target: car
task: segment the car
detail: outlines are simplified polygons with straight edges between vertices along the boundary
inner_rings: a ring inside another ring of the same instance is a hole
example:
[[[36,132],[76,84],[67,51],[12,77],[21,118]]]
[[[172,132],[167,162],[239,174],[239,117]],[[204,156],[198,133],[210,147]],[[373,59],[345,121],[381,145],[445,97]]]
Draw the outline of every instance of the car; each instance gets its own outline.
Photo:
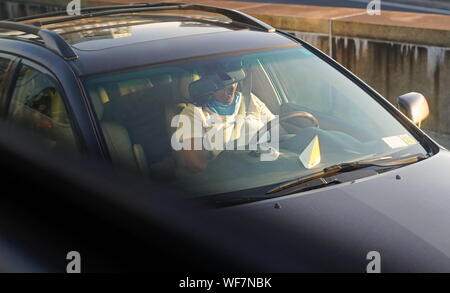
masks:
[[[0,97],[6,129],[21,129],[31,133],[52,152],[63,152],[69,156],[81,156],[87,160],[103,160],[119,170],[141,178],[148,178],[182,191],[176,196],[204,209],[210,219],[221,217],[254,218],[248,224],[257,223],[280,228],[287,253],[296,250],[292,245],[302,243],[296,231],[305,231],[310,244],[301,244],[308,253],[303,264],[311,265],[335,244],[338,255],[351,255],[364,263],[369,252],[375,251],[380,255],[385,271],[449,271],[450,240],[444,232],[450,219],[450,183],[445,178],[445,171],[450,165],[450,154],[419,128],[430,112],[424,95],[412,92],[398,97],[398,109],[370,87],[335,61],[306,42],[238,11],[202,5],[175,3],[137,4],[82,9],[81,15],[67,16],[63,11],[0,22]],[[280,263],[276,271],[297,271],[295,258]],[[346,271],[346,265],[336,261],[332,268]],[[311,271],[327,270],[326,265]],[[348,263],[347,270],[358,270]]]

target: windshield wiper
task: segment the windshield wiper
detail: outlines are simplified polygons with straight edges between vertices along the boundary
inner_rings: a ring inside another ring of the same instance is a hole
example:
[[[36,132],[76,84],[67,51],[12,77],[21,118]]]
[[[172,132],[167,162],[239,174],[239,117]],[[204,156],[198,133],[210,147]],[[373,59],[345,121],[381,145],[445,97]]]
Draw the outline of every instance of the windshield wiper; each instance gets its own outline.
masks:
[[[275,198],[289,194],[317,189],[331,185],[335,185],[343,183],[342,179],[332,175],[354,171],[368,167],[380,167],[384,170],[387,168],[394,168],[420,161],[428,157],[428,155],[419,154],[414,155],[395,159],[391,157],[379,157],[374,159],[336,164],[325,168],[321,171],[288,182],[271,189],[264,194],[266,195],[256,195],[233,197],[231,198],[227,195],[220,195],[220,197],[215,197],[212,202],[208,198],[208,202],[212,203],[214,207],[218,208],[237,205]],[[365,177],[379,173],[378,170],[370,170],[350,177],[352,178],[360,178]],[[303,185],[299,188],[295,188],[286,192],[278,193],[281,191],[286,190],[299,185]]]
[[[397,159],[392,159],[392,157],[388,157],[376,158],[371,160],[367,160],[351,162],[342,163],[333,165],[325,168],[321,171],[293,180],[278,186],[266,192],[266,194],[271,194],[279,192],[304,183],[317,179],[331,176],[340,173],[348,172],[363,168],[375,166],[378,167],[396,167],[409,164],[414,163],[427,158],[427,156],[422,154],[418,154],[410,156],[404,157]]]
[[[213,201],[213,205],[218,208],[249,203],[269,199],[276,198],[287,194],[275,194],[277,195],[261,196],[243,196],[232,198],[225,198],[217,199]],[[338,178],[332,178],[331,180],[327,180],[320,178],[317,182],[312,180],[304,184],[302,189],[300,191],[298,190],[295,192],[301,192],[321,188],[329,185],[333,185],[342,183]]]

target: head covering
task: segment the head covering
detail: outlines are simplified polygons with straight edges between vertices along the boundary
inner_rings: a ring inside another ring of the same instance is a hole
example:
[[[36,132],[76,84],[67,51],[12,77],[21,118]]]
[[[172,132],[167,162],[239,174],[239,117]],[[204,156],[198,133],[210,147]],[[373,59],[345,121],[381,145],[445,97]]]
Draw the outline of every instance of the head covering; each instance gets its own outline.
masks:
[[[216,91],[220,90],[234,83],[242,81],[245,77],[245,73],[242,69],[238,69],[240,70],[225,72],[223,71],[208,75],[204,76],[199,80],[192,82],[189,87],[190,96],[194,98],[196,104],[202,106],[208,104],[213,99],[212,94]]]

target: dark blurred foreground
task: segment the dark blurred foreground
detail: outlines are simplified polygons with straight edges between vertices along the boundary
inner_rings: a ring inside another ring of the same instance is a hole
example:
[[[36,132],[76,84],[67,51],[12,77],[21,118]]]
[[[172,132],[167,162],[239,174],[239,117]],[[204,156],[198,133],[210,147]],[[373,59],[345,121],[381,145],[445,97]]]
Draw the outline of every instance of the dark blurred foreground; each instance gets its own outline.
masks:
[[[271,239],[267,239],[267,232],[276,230],[266,223],[255,229],[256,220],[246,219],[244,215],[233,217],[215,215],[201,206],[186,200],[184,192],[152,181],[114,170],[109,165],[72,154],[49,153],[45,148],[41,148],[31,134],[0,127],[0,164],[3,170],[3,192],[0,199],[0,272],[58,272],[65,273],[68,262],[65,257],[69,251],[80,251],[82,272],[254,272],[307,271],[312,269],[307,263],[283,257],[286,252],[282,248],[291,235]],[[317,252],[314,266],[323,266],[322,255]],[[326,268],[330,270],[338,269],[333,262],[328,262]]]

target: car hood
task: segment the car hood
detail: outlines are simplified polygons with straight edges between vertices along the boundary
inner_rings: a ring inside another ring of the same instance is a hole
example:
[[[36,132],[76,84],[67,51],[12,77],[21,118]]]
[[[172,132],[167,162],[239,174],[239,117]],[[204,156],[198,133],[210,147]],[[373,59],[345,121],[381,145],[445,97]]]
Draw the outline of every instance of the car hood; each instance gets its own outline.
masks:
[[[268,269],[272,271],[348,271],[365,272],[369,261],[366,255],[371,251],[377,251],[381,256],[381,272],[450,272],[450,190],[450,180],[448,176],[450,169],[450,153],[442,148],[439,153],[425,160],[385,173],[338,185],[263,201],[222,209],[216,215],[240,219],[240,227],[246,237],[259,238],[265,248],[261,251],[269,263],[271,254],[274,258]]]

